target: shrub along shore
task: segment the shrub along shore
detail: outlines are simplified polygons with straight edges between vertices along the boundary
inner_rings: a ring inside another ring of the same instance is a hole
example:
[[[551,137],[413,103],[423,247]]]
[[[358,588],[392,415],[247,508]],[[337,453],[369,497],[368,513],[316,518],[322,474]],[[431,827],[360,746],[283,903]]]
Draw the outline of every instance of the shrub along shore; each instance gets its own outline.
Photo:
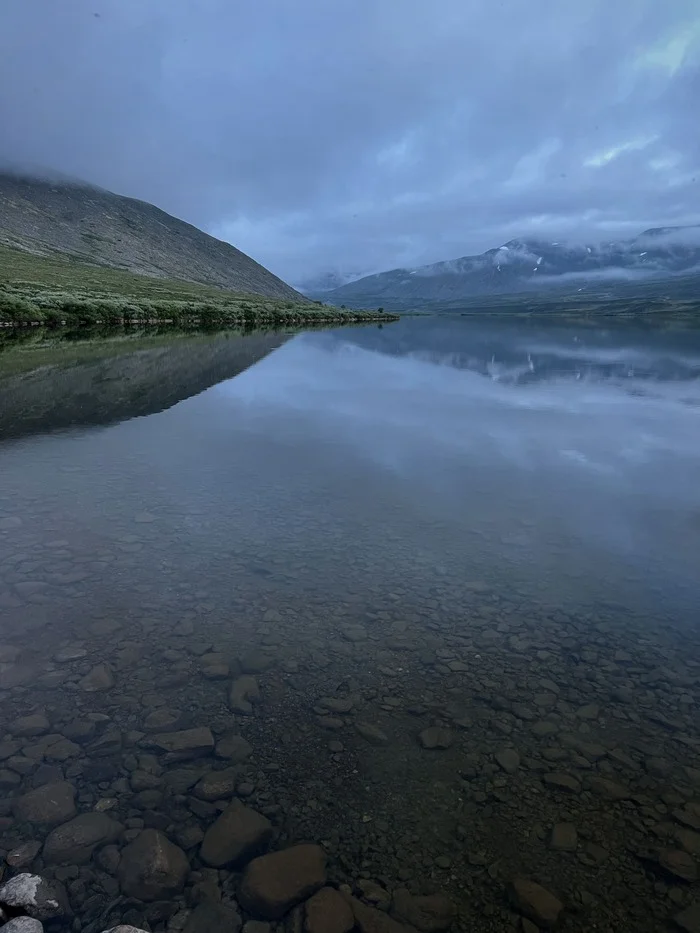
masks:
[[[85,265],[62,257],[49,257],[0,246],[0,327],[106,325],[159,325],[168,324],[192,327],[231,326],[272,326],[355,323],[397,320],[399,315],[383,312],[339,309],[308,300],[294,301],[233,292],[197,283],[150,277],[112,268]]]

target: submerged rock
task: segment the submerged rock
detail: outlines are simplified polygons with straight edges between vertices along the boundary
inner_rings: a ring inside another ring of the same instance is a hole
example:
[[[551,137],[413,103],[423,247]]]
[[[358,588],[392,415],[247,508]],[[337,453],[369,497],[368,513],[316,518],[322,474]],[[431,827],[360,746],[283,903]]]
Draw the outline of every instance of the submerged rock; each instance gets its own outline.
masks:
[[[183,889],[189,870],[189,862],[184,852],[167,838],[165,834],[155,829],[146,829],[122,851],[118,874],[122,891],[125,895],[144,901],[153,901],[167,899],[177,894]]]
[[[303,844],[256,858],[246,868],[240,888],[239,899],[242,906],[255,915],[268,920],[278,920],[294,906],[323,887],[326,881],[326,854],[319,845]]]
[[[30,823],[61,824],[71,819],[76,815],[75,798],[76,791],[73,785],[65,781],[61,781],[47,784],[26,793],[13,801],[13,808],[16,818]]]
[[[23,873],[17,875],[0,887],[0,904],[16,910],[22,910],[30,917],[40,921],[44,921],[66,917],[70,916],[70,908],[66,892],[62,885],[54,881],[48,881],[37,874]]]
[[[345,898],[336,890],[330,887],[323,887],[305,903],[305,933],[348,933],[355,925],[354,915],[350,906]]]
[[[218,868],[229,865],[234,866],[243,864],[263,850],[269,843],[272,837],[272,825],[268,819],[256,811],[244,805],[238,800],[229,806],[206,832],[201,846],[200,857],[205,864]]]
[[[540,885],[528,878],[518,877],[513,880],[509,888],[509,897],[514,906],[526,917],[545,929],[553,928],[557,923],[564,908],[563,904],[557,897]]]
[[[253,714],[253,705],[258,703],[260,699],[260,690],[256,679],[251,675],[243,675],[232,682],[229,692],[229,704],[232,711],[247,715]]]
[[[116,841],[122,834],[124,828],[122,824],[99,812],[91,812],[79,815],[70,821],[59,826],[51,832],[44,843],[43,856],[47,864],[83,864],[89,861],[95,848]]]
[[[413,895],[406,889],[399,889],[394,892],[391,907],[391,913],[397,919],[424,933],[438,933],[448,929],[454,917],[455,912],[452,903],[446,896],[439,894],[420,896]]]

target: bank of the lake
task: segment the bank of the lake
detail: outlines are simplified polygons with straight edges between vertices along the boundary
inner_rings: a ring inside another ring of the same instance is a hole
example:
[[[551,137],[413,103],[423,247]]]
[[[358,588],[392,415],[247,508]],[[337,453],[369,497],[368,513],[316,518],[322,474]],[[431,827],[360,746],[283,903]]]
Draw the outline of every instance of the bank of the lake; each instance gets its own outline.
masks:
[[[38,255],[0,245],[0,327],[11,328],[42,325],[52,327],[110,325],[176,325],[192,327],[254,327],[323,325],[397,320],[399,315],[386,313],[382,310],[350,310],[325,306],[322,302],[304,300],[296,301],[230,291],[205,284],[140,275],[129,271],[76,262],[64,256]]]

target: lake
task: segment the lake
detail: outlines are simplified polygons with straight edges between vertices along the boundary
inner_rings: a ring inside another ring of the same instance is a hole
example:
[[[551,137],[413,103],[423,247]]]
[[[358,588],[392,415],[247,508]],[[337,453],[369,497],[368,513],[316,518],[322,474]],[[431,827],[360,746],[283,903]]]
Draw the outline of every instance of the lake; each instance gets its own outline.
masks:
[[[241,867],[255,851],[314,842],[328,854],[328,880],[382,912],[390,908],[399,921],[427,931],[444,929],[456,910],[455,930],[532,932],[562,919],[567,931],[657,932],[678,915],[682,929],[693,930],[700,850],[700,332],[454,315],[405,319],[394,325],[316,332],[126,340],[34,356],[20,345],[0,352],[0,763],[2,850],[12,865],[64,884],[75,916],[50,927],[95,933],[119,922],[159,930],[206,931],[201,904],[269,919],[238,896]],[[160,831],[174,844],[168,870],[185,852],[188,874],[145,890],[128,877],[146,828]],[[249,857],[229,852],[232,835],[220,821],[241,807],[257,829]],[[358,908],[360,930],[381,929]]]

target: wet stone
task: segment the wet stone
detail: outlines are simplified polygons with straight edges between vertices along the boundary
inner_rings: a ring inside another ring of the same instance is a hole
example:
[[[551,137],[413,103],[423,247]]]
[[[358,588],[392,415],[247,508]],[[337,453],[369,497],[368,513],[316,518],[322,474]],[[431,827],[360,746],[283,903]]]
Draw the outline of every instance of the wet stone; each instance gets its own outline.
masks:
[[[518,877],[511,882],[508,893],[512,903],[523,915],[545,929],[551,929],[555,927],[563,910],[563,904],[557,897],[540,885],[528,878]]]
[[[496,752],[494,757],[499,766],[508,774],[514,774],[520,766],[520,757],[514,749],[506,748]]]
[[[44,713],[35,713],[30,715],[17,718],[10,723],[9,730],[15,737],[29,737],[42,735],[50,730],[50,722]]]
[[[9,851],[6,857],[7,864],[12,868],[16,869],[28,867],[35,859],[41,850],[42,844],[38,841],[28,841]]]
[[[143,730],[150,733],[165,733],[178,730],[182,724],[183,716],[181,710],[171,709],[164,707],[160,707],[147,715],[143,723]]]
[[[206,831],[200,852],[200,857],[204,863],[213,867],[236,866],[243,864],[266,848],[272,837],[272,825],[267,817],[235,800]]]
[[[453,733],[447,727],[432,726],[421,731],[418,736],[419,743],[424,749],[433,750],[444,750],[450,747],[453,741]]]
[[[575,851],[577,847],[577,832],[575,826],[569,823],[558,823],[553,827],[550,838],[550,847],[555,850],[562,851]]]
[[[589,789],[599,796],[609,800],[618,801],[628,799],[631,795],[630,790],[617,782],[601,777],[592,777],[588,782]]]
[[[216,758],[227,759],[233,763],[240,763],[247,759],[252,753],[253,749],[249,742],[241,736],[236,734],[230,734],[221,738],[216,744],[215,751]]]
[[[677,928],[686,933],[700,933],[700,902],[690,905],[673,917],[673,921]]]
[[[155,829],[146,829],[122,851],[118,874],[121,888],[125,895],[144,901],[155,901],[169,898],[177,894],[183,889],[189,870],[189,862],[184,852],[167,838],[165,834]]]
[[[305,933],[348,933],[355,925],[354,915],[350,906],[338,891],[329,887],[324,887],[313,895],[305,904]]]
[[[233,768],[222,770],[212,771],[200,779],[193,789],[193,794],[204,801],[214,801],[230,797],[234,795],[239,776],[239,771]]]
[[[375,724],[367,722],[358,722],[355,725],[357,731],[370,745],[379,746],[389,745],[389,737]]]
[[[581,784],[576,778],[569,774],[564,772],[550,772],[543,775],[543,782],[549,788],[574,794],[581,793]]]
[[[454,907],[449,898],[441,894],[422,896],[414,896],[406,888],[394,891],[391,906],[391,914],[400,921],[424,933],[439,933],[449,928],[454,918],[455,912]]]
[[[97,692],[109,690],[114,686],[115,682],[114,675],[108,666],[104,664],[98,664],[93,667],[90,672],[79,681],[79,685],[82,690],[86,692]]]
[[[89,861],[95,848],[118,840],[123,833],[123,826],[103,813],[92,812],[81,814],[53,830],[46,839],[43,850],[43,858],[47,864],[83,864]]]
[[[42,922],[70,916],[70,907],[65,890],[60,883],[53,881],[48,881],[40,876],[28,873],[22,873],[15,876],[0,887],[0,904],[15,910],[21,910],[29,916]]]
[[[44,929],[43,925],[39,920],[26,916],[20,916],[12,919],[7,923],[2,926],[3,933],[43,933]]]
[[[256,679],[250,675],[243,675],[232,682],[229,692],[229,705],[232,711],[245,715],[252,715],[253,711],[253,706],[260,701],[260,690]]]
[[[256,858],[247,866],[241,883],[239,898],[241,905],[255,916],[269,920],[278,920],[294,906],[312,895],[325,885],[326,878],[326,855],[319,845],[304,844]]]
[[[238,933],[242,925],[242,919],[236,910],[229,904],[218,903],[211,900],[206,900],[198,905],[191,913],[184,928],[183,933]]]
[[[164,733],[155,735],[151,738],[143,740],[143,744],[147,747],[163,753],[165,762],[176,762],[194,759],[206,756],[213,752],[215,744],[213,735],[208,727],[199,727],[187,730]]]
[[[65,823],[76,815],[75,797],[76,793],[75,787],[71,783],[64,781],[49,783],[30,791],[14,800],[14,811],[17,819],[31,823],[44,824],[56,824]]]
[[[348,900],[354,915],[356,926],[360,933],[409,933],[409,928],[379,909],[366,905],[356,898],[350,896]]]

